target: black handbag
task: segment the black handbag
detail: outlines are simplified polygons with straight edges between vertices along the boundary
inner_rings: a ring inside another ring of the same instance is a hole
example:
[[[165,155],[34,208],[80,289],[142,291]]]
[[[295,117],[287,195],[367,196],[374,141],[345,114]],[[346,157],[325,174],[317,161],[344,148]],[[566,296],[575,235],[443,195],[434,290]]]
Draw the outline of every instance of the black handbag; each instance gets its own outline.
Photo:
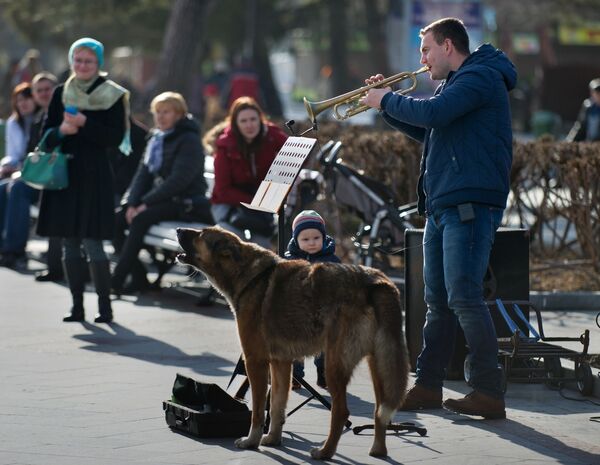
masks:
[[[49,129],[44,135],[37,147],[26,156],[21,171],[21,179],[30,186],[37,189],[56,190],[65,189],[68,185],[68,173],[67,162],[69,156],[61,151],[60,146],[56,146],[52,151],[48,152],[43,149],[43,145],[50,131]]]
[[[269,237],[274,233],[274,221],[272,213],[259,211],[247,208],[243,206],[237,206],[231,210],[228,220],[229,223],[236,228],[242,230],[250,230],[250,232]]]

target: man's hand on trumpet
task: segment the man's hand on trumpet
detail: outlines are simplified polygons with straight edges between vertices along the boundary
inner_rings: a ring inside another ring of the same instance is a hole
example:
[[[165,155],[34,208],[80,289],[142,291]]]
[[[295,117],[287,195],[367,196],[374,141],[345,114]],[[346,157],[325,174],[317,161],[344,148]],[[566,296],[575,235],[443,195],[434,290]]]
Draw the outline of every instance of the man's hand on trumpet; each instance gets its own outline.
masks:
[[[380,110],[381,101],[384,95],[393,90],[389,87],[384,87],[382,88],[373,88],[368,91],[366,95],[359,100],[359,103],[363,104],[376,109]],[[365,84],[370,85],[375,84],[383,80],[384,76],[382,74],[378,74],[369,78],[365,79]]]

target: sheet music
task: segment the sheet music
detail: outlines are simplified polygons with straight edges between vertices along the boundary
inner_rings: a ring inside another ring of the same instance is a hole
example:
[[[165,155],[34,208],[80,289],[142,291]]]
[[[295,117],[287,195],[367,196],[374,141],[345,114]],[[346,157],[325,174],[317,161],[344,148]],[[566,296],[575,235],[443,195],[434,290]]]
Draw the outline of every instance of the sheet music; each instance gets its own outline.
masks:
[[[301,137],[289,137],[275,158],[265,178],[262,182],[253,199],[251,204],[241,203],[245,206],[257,210],[277,213],[293,184],[304,162],[312,150],[316,142],[316,139]]]

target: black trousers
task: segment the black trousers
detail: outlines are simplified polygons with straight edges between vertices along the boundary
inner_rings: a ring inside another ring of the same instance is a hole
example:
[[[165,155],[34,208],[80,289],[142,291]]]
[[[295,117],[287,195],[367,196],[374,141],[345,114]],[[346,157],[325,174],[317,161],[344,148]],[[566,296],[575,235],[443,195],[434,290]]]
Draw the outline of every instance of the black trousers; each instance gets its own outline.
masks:
[[[119,255],[118,261],[113,273],[113,280],[121,286],[131,272],[133,281],[146,280],[145,268],[139,259],[138,255],[143,246],[144,237],[151,226],[162,221],[176,221],[181,219],[181,206],[174,202],[166,202],[150,206],[147,209],[135,216],[131,224],[127,224],[125,216],[127,208],[126,206],[118,209],[116,213],[116,229],[113,244],[115,250]],[[129,235],[124,234],[129,228]]]

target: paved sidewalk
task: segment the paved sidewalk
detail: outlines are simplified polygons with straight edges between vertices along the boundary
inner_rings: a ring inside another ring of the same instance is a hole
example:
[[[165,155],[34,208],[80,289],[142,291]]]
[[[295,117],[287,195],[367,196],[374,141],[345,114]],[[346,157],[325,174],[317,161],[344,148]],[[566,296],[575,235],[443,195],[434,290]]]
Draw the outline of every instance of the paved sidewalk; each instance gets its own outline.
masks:
[[[0,267],[0,464],[38,465],[279,464],[316,463],[309,458],[309,449],[325,440],[330,414],[314,400],[289,417],[284,429],[284,445],[280,448],[262,448],[258,451],[244,451],[233,448],[233,439],[201,440],[174,433],[166,426],[161,402],[169,397],[176,372],[225,387],[240,353],[232,315],[222,304],[207,308],[195,307],[193,297],[170,291],[114,302],[116,324],[62,323],[60,319],[71,303],[66,287],[52,283],[35,283],[32,276]],[[334,464],[422,463],[427,464],[585,464],[600,463],[600,423],[589,418],[600,415],[600,406],[567,400],[541,384],[509,384],[507,394],[508,420],[485,421],[438,410],[428,413],[397,413],[395,421],[413,421],[429,430],[424,438],[414,433],[388,436],[389,459],[381,460],[367,456],[373,438],[368,431],[356,436],[349,430],[342,435]],[[368,370],[362,363],[350,384],[348,397],[353,425],[371,423],[373,396]],[[561,329],[569,335],[577,335],[587,326],[592,332],[593,351],[600,352],[600,330],[593,324],[594,312],[580,313],[573,327],[569,315],[548,316],[546,333]],[[458,396],[469,390],[463,381],[448,382],[444,397]],[[95,293],[86,292],[87,321],[91,321],[95,310]],[[291,393],[289,406],[294,407],[304,398],[304,393]],[[306,364],[309,382],[315,377],[311,362]],[[565,391],[568,396],[579,397],[575,391]]]

